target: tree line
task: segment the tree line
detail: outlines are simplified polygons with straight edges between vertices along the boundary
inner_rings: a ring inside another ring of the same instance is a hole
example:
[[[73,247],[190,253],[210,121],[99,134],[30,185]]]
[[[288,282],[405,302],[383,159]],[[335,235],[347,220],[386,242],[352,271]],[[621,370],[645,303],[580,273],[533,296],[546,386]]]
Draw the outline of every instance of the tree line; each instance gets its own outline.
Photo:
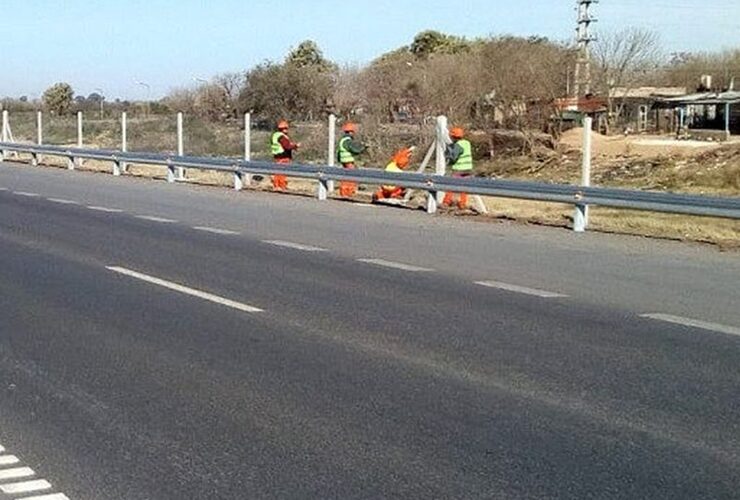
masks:
[[[469,39],[432,31],[417,34],[410,44],[384,54],[364,66],[340,65],[327,59],[318,45],[311,40],[302,42],[281,61],[267,61],[240,73],[224,73],[196,86],[174,90],[150,109],[152,113],[181,111],[215,122],[237,120],[246,111],[252,112],[257,122],[268,124],[279,118],[306,121],[321,119],[331,112],[342,118],[382,123],[397,122],[421,123],[438,114],[445,114],[456,122],[482,128],[499,127],[518,129],[543,128],[557,110],[553,105],[556,99],[567,96],[573,82],[573,74],[577,53],[573,45],[538,37],[501,36]],[[714,53],[682,53],[665,55],[655,34],[645,30],[630,28],[614,33],[603,34],[593,48],[593,93],[609,97],[613,88],[632,88],[645,85],[686,87],[689,91],[696,90],[701,74],[712,74],[718,87],[727,88],[735,76],[740,76],[740,49]],[[62,115],[76,109],[94,109],[105,97],[96,94],[76,99],[70,85],[61,82],[49,88],[43,95],[43,106],[53,113]],[[118,101],[111,104],[125,108],[132,103]],[[609,108],[620,109],[610,101]]]

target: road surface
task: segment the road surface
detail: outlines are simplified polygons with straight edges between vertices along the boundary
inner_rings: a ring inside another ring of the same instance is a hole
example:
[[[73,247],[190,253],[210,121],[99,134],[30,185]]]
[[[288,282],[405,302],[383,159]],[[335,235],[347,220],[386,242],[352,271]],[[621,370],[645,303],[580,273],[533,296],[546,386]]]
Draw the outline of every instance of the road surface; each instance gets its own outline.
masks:
[[[468,220],[301,197],[227,190],[11,164],[0,164],[0,319],[0,498],[96,499],[409,498],[651,498],[737,498],[740,485],[740,259],[699,245]],[[26,485],[27,492],[6,493],[10,485]]]

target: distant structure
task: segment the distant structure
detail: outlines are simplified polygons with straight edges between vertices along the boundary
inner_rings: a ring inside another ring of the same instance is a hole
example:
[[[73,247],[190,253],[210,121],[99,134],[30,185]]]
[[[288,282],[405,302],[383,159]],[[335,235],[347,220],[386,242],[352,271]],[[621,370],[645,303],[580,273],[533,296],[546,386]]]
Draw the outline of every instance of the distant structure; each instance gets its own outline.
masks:
[[[576,39],[578,47],[578,57],[575,70],[575,74],[574,97],[578,98],[587,95],[591,94],[591,68],[590,45],[592,42],[596,41],[596,37],[592,35],[590,30],[591,26],[596,20],[591,14],[591,6],[599,0],[577,0],[577,18]]]

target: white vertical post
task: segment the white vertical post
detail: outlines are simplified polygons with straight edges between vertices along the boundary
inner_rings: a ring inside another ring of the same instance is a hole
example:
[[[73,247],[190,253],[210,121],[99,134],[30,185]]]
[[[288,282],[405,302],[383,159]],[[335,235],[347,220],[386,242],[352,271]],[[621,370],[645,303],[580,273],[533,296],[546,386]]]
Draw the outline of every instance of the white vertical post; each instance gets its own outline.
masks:
[[[725,105],[725,124],[726,140],[729,140],[731,135],[730,130],[731,107],[731,105],[728,101]]]
[[[42,111],[38,110],[40,111],[37,111],[37,144],[42,146],[43,142],[43,122]]]
[[[328,123],[328,146],[327,165],[331,166],[335,166],[336,160],[336,116],[330,113]],[[329,179],[326,183],[327,194],[334,191],[334,181]]]
[[[436,134],[435,147],[436,151],[435,166],[435,175],[442,176],[446,175],[446,165],[445,150],[449,140],[448,123],[447,117],[438,115],[436,123]],[[445,193],[440,191],[430,192],[429,197],[434,197],[434,200],[428,200],[427,205],[427,213],[435,213],[439,204],[441,204]]]
[[[78,148],[83,148],[83,116],[82,111],[77,111],[77,144]]]
[[[248,162],[251,161],[251,113],[244,113],[244,160]],[[252,174],[243,174],[241,178],[242,186],[250,186],[252,182]]]
[[[591,173],[592,145],[592,133],[593,119],[587,116],[584,120],[584,127],[582,161],[581,187],[590,187]],[[588,224],[588,205],[579,203],[576,206],[574,214],[574,232],[584,232]]]
[[[121,115],[121,152],[127,152],[127,112],[123,111]],[[121,170],[121,173],[126,173],[128,166],[127,162],[121,162],[120,166]]]
[[[178,111],[177,116],[177,156],[184,156],[183,124],[183,113]],[[185,171],[183,167],[177,167],[177,180],[183,181],[185,177]]]
[[[9,119],[8,110],[2,110],[2,129],[1,133],[2,137],[2,142],[8,142],[8,137]],[[7,151],[3,149],[0,153],[0,161],[4,161],[7,157]]]

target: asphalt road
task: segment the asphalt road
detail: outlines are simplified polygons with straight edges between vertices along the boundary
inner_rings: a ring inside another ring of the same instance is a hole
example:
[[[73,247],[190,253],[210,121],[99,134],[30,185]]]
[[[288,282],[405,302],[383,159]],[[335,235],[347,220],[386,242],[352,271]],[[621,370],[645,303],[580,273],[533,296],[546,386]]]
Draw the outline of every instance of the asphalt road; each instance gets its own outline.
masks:
[[[0,498],[47,494],[79,499],[430,498],[738,499],[740,476],[740,257],[701,246],[506,224],[492,224],[298,197],[208,188],[4,163],[0,167],[0,378],[0,487],[44,480],[49,486]],[[3,464],[2,457],[12,454],[19,462]]]

